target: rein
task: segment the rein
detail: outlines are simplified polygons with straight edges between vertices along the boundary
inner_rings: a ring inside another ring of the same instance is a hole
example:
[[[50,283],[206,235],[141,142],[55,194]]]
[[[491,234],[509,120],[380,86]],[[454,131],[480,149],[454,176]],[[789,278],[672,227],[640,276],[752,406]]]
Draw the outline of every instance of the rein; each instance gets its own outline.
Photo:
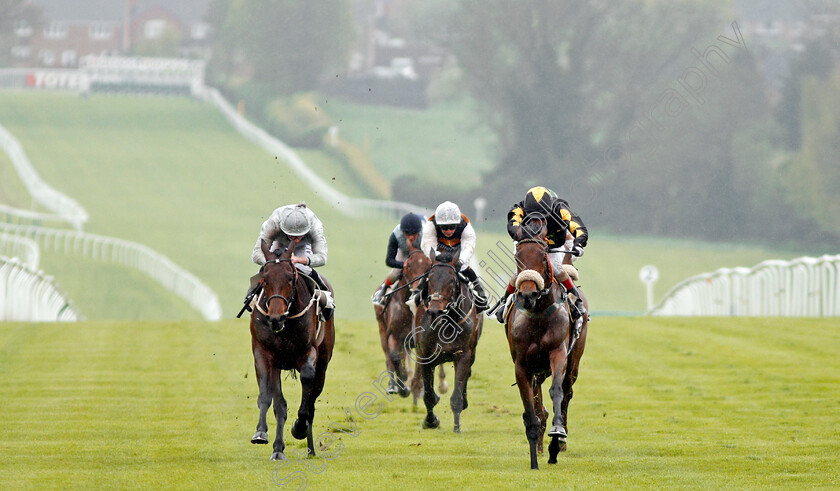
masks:
[[[425,274],[428,275],[434,267],[448,267],[455,273],[456,293],[455,298],[449,300],[445,308],[441,312],[446,316],[449,312],[451,307],[457,304],[461,297],[463,296],[462,287],[459,280],[460,274],[456,268],[450,264],[444,263],[436,263],[431,266]],[[428,296],[426,300],[426,306],[430,302],[436,300],[443,300],[447,298],[439,293],[435,293]],[[459,324],[465,321],[470,313],[475,309],[475,305],[472,301],[470,310],[462,315]]]
[[[277,294],[269,296],[265,301],[265,310],[261,305],[261,301],[264,295],[264,290],[260,292],[260,296],[256,302],[256,308],[265,316],[269,315],[267,311],[272,300],[278,298],[284,301],[286,305],[286,311],[282,315],[286,316],[290,319],[299,317],[309,310],[313,301],[312,298],[306,308],[301,312],[292,316],[289,315],[292,305],[292,303],[296,297],[297,283],[299,273],[297,268],[291,265],[294,274],[293,276],[291,292],[289,298]],[[265,264],[273,263],[278,264],[286,262],[291,263],[291,259],[285,258],[277,258]],[[313,295],[313,299],[315,299],[317,295]]]
[[[548,246],[544,241],[534,238],[527,238],[517,242],[517,251],[520,244],[527,243],[535,243],[539,245],[543,248],[543,252],[542,256],[543,262],[543,275],[548,273],[549,281],[545,282],[546,286],[542,290],[538,290],[537,295],[538,299],[551,293],[552,284],[557,282],[554,272],[553,266],[548,258]],[[533,312],[526,310],[523,306],[523,302],[520,298],[514,302],[513,306],[527,317],[534,319],[538,319],[546,317],[563,307],[564,297],[561,293],[560,302],[556,301],[544,309],[538,312]]]
[[[429,271],[427,270],[426,272],[416,277],[409,281],[407,280],[406,285],[396,288],[390,291],[386,296],[390,296],[399,291],[409,287],[414,283],[428,276]],[[406,259],[403,264],[402,270],[403,278],[407,277],[405,269],[408,262],[413,255],[418,253],[422,254],[422,250],[416,249],[411,251]]]

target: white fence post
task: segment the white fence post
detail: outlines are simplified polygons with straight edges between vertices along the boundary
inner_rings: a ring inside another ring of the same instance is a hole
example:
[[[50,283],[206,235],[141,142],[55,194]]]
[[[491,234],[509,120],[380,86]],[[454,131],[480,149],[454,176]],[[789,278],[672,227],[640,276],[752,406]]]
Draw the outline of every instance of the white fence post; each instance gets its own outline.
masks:
[[[33,270],[15,258],[0,256],[0,321],[78,321],[79,316],[68,299],[57,287],[51,277],[44,276],[42,272]]]
[[[697,315],[720,316],[786,316],[803,317],[840,316],[840,255],[834,256],[825,255],[818,258],[802,257],[789,261],[771,260],[765,261],[752,268],[722,268],[712,273],[698,275],[687,279],[672,288],[654,308],[648,311],[653,315],[675,315],[684,316]]]
[[[169,259],[146,246],[128,241],[71,230],[45,229],[41,227],[4,224],[0,222],[0,231],[7,235],[14,235],[20,237],[30,237],[36,241],[40,240],[44,246],[52,240],[56,250],[62,249],[66,253],[82,254],[93,259],[110,260],[139,270],[169,290],[185,300],[208,320],[219,320],[222,315],[222,310],[216,294],[190,273],[178,266]],[[102,250],[110,247],[111,255],[103,254]]]

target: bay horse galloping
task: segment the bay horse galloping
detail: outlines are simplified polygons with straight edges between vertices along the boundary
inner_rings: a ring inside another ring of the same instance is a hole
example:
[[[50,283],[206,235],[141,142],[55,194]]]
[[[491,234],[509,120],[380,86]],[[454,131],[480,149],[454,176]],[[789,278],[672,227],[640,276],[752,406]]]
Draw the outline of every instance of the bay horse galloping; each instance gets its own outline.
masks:
[[[271,460],[285,460],[283,430],[287,415],[287,405],[282,393],[281,382],[282,369],[299,371],[302,388],[301,402],[297,417],[290,433],[297,439],[307,438],[308,454],[315,455],[312,428],[316,400],[323,390],[327,367],[331,358],[335,339],[333,317],[326,321],[318,319],[322,297],[327,297],[306,274],[300,273],[291,261],[294,246],[290,246],[279,255],[268,251],[269,246],[263,241],[262,248],[266,261],[260,273],[262,292],[257,300],[251,315],[250,329],[259,392],[258,405],[260,413],[256,431],[251,440],[255,444],[268,444],[266,414],[272,402],[277,425]],[[333,288],[324,280],[331,293]]]
[[[450,403],[454,418],[454,432],[460,433],[460,413],[468,407],[467,384],[476,355],[476,347],[482,331],[483,317],[476,309],[473,296],[465,282],[461,280],[458,270],[459,253],[453,257],[445,253],[435,258],[435,251],[430,251],[431,263],[423,296],[425,311],[419,324],[412,333],[415,343],[415,360],[422,374],[423,386],[423,398],[428,413],[422,424],[424,428],[437,428],[440,423],[433,409],[440,399],[434,390],[434,367],[451,360],[455,367],[455,378]]]
[[[547,254],[544,222],[537,221],[536,230],[517,243],[515,256],[517,267],[516,291],[514,301],[506,316],[505,328],[515,368],[515,378],[524,407],[523,419],[530,448],[531,469],[538,469],[537,452],[542,450],[542,442],[549,415],[542,402],[542,383],[551,375],[550,397],[553,405],[554,416],[548,433],[551,438],[548,464],[557,463],[557,454],[566,449],[568,405],[573,394],[572,387],[577,377],[581,357],[584,351],[588,322],[585,314],[579,321],[579,335],[571,323],[564,289],[554,279],[553,268]]]
[[[388,393],[398,393],[403,397],[407,397],[411,391],[405,383],[398,384],[396,380],[407,382],[408,374],[405,346],[405,340],[414,327],[415,323],[414,313],[407,304],[409,297],[417,291],[419,281],[423,278],[430,264],[429,258],[409,242],[408,246],[410,251],[403,265],[403,270],[401,278],[394,291],[390,293],[384,305],[374,305],[377,321],[379,325],[380,341],[385,355],[386,367],[395,376],[391,378]]]

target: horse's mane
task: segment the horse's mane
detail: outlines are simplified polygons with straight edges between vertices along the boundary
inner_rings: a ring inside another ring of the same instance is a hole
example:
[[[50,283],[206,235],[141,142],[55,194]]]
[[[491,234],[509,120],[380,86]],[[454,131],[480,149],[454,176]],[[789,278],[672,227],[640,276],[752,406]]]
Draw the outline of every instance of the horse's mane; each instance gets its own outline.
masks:
[[[520,240],[532,239],[543,240],[547,232],[547,220],[545,216],[539,213],[530,213],[521,223],[519,233]]]
[[[436,261],[439,263],[451,263],[453,259],[454,256],[450,253],[439,253],[436,257]]]

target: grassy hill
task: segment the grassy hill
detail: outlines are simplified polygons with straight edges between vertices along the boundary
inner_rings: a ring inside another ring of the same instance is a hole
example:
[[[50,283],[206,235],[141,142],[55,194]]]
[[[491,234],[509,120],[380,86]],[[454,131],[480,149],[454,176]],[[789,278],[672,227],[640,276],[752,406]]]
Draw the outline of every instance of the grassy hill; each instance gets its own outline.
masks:
[[[317,458],[304,462],[292,456],[305,447],[286,432],[288,461],[283,467],[269,461],[270,447],[249,444],[257,420],[256,389],[247,322],[84,322],[76,324],[4,324],[0,334],[0,488],[52,488],[215,489],[270,487],[295,472],[305,476],[311,489],[451,488],[456,482],[459,489],[670,488],[716,489],[835,488],[839,484],[836,469],[840,438],[836,416],[840,342],[836,320],[608,318],[593,321],[569,414],[569,448],[552,467],[541,456],[539,473],[530,471],[518,392],[513,386],[513,369],[501,329],[489,324],[481,340],[469,388],[470,406],[462,415],[462,435],[453,434],[447,393],[436,408],[443,425],[437,430],[421,430],[423,411],[413,408],[410,399],[382,400],[382,414],[366,421],[356,413],[355,398],[366,392],[378,394],[371,384],[385,367],[374,326],[364,322],[339,321],[336,351],[328,372],[325,390],[316,407],[315,434],[324,433],[331,423],[346,424],[348,412],[356,419],[356,435],[339,434],[342,451],[332,460]],[[282,382],[292,416],[299,404],[299,382],[289,377]],[[269,434],[276,426],[270,417]]]
[[[329,245],[329,263],[323,270],[337,288],[338,317],[373,322],[369,296],[388,271],[384,264],[387,237],[397,220],[370,219],[350,220],[327,206],[279,160],[240,137],[211,106],[185,99],[132,96],[95,96],[84,98],[67,94],[20,92],[1,92],[0,97],[0,122],[19,139],[34,166],[48,183],[80,202],[91,215],[85,231],[131,240],[152,247],[200,278],[218,293],[227,318],[238,312],[248,279],[256,269],[249,258],[262,221],[278,205],[305,200],[324,221]],[[656,287],[657,299],[671,286],[688,276],[727,266],[749,266],[768,258],[793,257],[791,253],[724,244],[707,244],[650,238],[614,237],[594,231],[586,256],[579,261],[583,286],[595,311],[644,311],[646,291],[638,279],[638,270],[649,262],[658,265],[662,277]],[[55,276],[83,314],[92,319],[196,319],[199,315],[148,279],[106,266],[76,261],[76,257],[44,253],[42,269]],[[485,265],[478,269],[491,285],[507,279],[488,252],[499,252],[498,244],[511,246],[502,223],[478,223],[478,256]],[[436,151],[426,140],[405,136],[406,148],[420,170],[421,150]],[[0,202],[26,206],[25,193],[5,179]],[[316,152],[303,152],[303,157],[324,166],[339,166]],[[338,188],[350,192],[352,177],[334,171]],[[0,158],[0,176],[12,174],[6,157]],[[352,115],[345,118],[348,124],[357,120]]]
[[[342,137],[368,150],[374,164],[382,175],[392,180],[403,175],[414,176],[423,182],[465,189],[473,188],[481,184],[481,172],[493,169],[493,138],[489,129],[471,114],[466,101],[454,101],[440,102],[425,110],[363,105],[331,99],[324,101],[323,108],[335,121]]]

